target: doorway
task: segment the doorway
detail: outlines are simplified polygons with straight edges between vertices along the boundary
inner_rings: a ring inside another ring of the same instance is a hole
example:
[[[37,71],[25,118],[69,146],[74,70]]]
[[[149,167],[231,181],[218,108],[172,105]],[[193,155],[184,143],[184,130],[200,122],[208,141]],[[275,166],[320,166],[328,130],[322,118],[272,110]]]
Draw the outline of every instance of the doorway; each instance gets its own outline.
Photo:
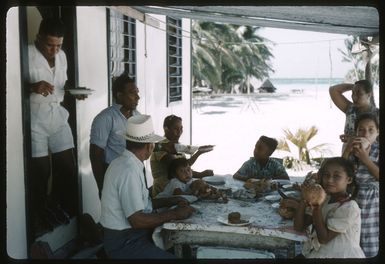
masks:
[[[21,61],[21,69],[23,81],[23,96],[22,100],[23,110],[23,127],[25,138],[25,178],[26,188],[27,242],[30,257],[36,257],[36,242],[43,243],[49,246],[49,250],[54,252],[75,238],[78,234],[77,217],[81,211],[80,181],[78,176],[77,155],[76,99],[72,96],[65,94],[64,98],[60,104],[69,114],[68,123],[72,134],[74,145],[70,160],[74,162],[71,172],[72,178],[71,184],[63,185],[61,181],[63,178],[61,167],[56,165],[62,163],[57,159],[61,155],[56,155],[49,152],[48,159],[51,164],[49,168],[47,186],[45,193],[49,206],[45,205],[48,209],[44,212],[44,216],[49,220],[39,221],[43,218],[42,214],[36,215],[36,202],[30,202],[35,201],[36,185],[36,158],[32,158],[31,135],[31,103],[29,93],[29,65],[28,45],[34,44],[41,20],[47,18],[60,18],[64,24],[65,32],[62,45],[62,49],[65,54],[67,62],[67,79],[66,86],[73,87],[77,87],[78,83],[77,55],[76,26],[76,7],[63,7],[57,6],[51,7],[46,6],[42,7],[20,7]],[[64,205],[66,198],[71,199],[71,206]]]

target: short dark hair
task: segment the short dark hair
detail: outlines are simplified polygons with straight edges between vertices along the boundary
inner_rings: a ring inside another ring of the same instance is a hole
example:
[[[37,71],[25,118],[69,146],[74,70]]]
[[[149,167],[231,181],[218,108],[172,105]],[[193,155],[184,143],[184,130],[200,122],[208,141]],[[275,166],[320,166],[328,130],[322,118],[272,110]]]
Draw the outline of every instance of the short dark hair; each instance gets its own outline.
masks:
[[[266,136],[262,136],[258,139],[263,142],[270,148],[271,152],[271,154],[274,152],[278,144],[278,142],[275,138],[271,138]]]
[[[135,150],[144,148],[146,144],[150,144],[149,143],[133,142],[135,141],[126,140],[126,148],[129,150]]]
[[[65,27],[63,21],[58,18],[44,18],[41,22],[39,28],[38,34],[42,36],[49,36],[60,37],[64,37],[65,31]]]
[[[372,113],[364,113],[359,115],[358,115],[355,122],[355,129],[357,132],[358,125],[361,121],[367,119],[372,120],[375,124],[377,129],[379,129],[379,121],[378,116]]]
[[[171,115],[167,116],[164,120],[163,124],[163,128],[171,128],[172,125],[176,123],[174,122],[181,121],[182,121],[182,118],[178,116],[174,115]]]
[[[373,87],[372,83],[368,80],[358,80],[360,81],[356,81],[354,84],[359,86],[362,87],[366,94],[367,93],[371,93],[371,97],[370,100],[372,105],[375,106],[374,96],[373,91]]]
[[[338,165],[344,168],[345,171],[348,177],[352,179],[352,183],[348,184],[347,188],[347,192],[351,197],[353,199],[356,197],[357,193],[356,183],[355,181],[356,177],[355,172],[355,167],[352,161],[349,160],[342,157],[332,157],[328,158],[325,158],[321,165],[319,170],[318,173],[320,176],[320,182],[322,187],[323,185],[323,176],[325,173],[326,167],[332,164]]]
[[[189,161],[185,158],[178,158],[171,160],[171,161],[169,165],[168,172],[168,179],[176,178],[176,170],[181,167],[185,167],[190,166]]]
[[[116,98],[118,92],[123,92],[126,86],[126,84],[131,83],[135,84],[135,82],[132,78],[131,79],[125,71],[124,73],[117,77],[113,79],[112,88],[113,97]]]

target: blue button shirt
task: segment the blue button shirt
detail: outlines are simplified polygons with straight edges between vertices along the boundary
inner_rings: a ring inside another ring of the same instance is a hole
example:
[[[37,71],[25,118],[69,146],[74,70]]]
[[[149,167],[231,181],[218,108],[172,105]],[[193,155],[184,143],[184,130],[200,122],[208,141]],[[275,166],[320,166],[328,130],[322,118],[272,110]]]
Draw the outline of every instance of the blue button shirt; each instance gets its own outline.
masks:
[[[90,144],[96,145],[104,150],[105,154],[105,162],[108,164],[113,160],[119,156],[125,150],[126,144],[125,140],[122,136],[117,134],[118,131],[126,131],[127,118],[121,113],[120,109],[122,105],[114,103],[113,105],[101,111],[94,119],[91,128],[90,140]],[[137,110],[133,110],[133,115],[141,114]]]

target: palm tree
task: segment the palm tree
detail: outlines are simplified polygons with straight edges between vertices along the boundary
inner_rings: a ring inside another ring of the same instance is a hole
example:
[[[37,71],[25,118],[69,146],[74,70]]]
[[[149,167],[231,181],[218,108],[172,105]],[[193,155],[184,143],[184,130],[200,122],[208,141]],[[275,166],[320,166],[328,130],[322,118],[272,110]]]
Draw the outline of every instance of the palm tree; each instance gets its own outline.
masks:
[[[305,129],[299,128],[294,134],[288,129],[284,129],[283,131],[285,135],[283,139],[280,139],[278,144],[277,149],[285,151],[292,152],[293,154],[293,147],[290,147],[290,145],[294,145],[297,149],[298,153],[298,159],[305,162],[310,165],[311,161],[310,152],[316,152],[322,155],[330,152],[330,150],[326,147],[330,144],[325,143],[314,146],[310,148],[308,145],[309,141],[317,135],[318,130],[315,126],[311,126],[309,129]]]
[[[378,55],[379,49],[377,46],[362,42],[358,36],[354,36],[351,38],[349,38],[344,41],[346,50],[338,49],[343,56],[341,61],[352,63],[353,67],[346,75],[345,78],[346,79],[353,82],[362,79],[369,79],[373,83],[379,84],[378,83],[379,78],[378,73],[379,66]],[[365,56],[368,56],[367,51],[360,52],[356,53],[353,52],[353,47],[358,44],[363,45],[370,53],[369,65],[366,64]],[[370,68],[365,67],[370,65]]]
[[[269,71],[273,71],[268,62],[272,55],[266,45],[261,42],[266,40],[257,35],[258,27],[244,26],[239,26],[226,24],[207,22],[193,21],[192,28],[192,35],[193,81],[194,85],[199,83],[203,80],[211,86],[214,91],[232,91],[232,87],[236,84],[242,85],[245,84],[249,87],[249,79],[253,76],[261,80],[268,76]]]

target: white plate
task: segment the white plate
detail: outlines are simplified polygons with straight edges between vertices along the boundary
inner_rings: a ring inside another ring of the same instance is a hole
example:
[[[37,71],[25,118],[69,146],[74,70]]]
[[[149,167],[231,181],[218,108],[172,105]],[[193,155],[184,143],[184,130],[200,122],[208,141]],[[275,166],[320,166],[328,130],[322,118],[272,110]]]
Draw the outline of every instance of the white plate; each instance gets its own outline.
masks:
[[[280,200],[281,198],[281,196],[279,195],[269,195],[265,196],[265,199],[268,201],[272,202],[276,202]]]
[[[208,146],[203,148],[202,146],[201,149],[201,150],[206,151],[212,151],[214,147],[214,145],[210,145]]]
[[[213,185],[221,185],[225,184],[226,180],[225,177],[221,176],[210,176],[206,177],[201,178],[206,182]]]
[[[93,94],[91,93],[95,90],[84,88],[86,89],[82,89],[78,88],[76,89],[68,89],[64,90],[67,91],[71,93],[73,95],[88,95]]]
[[[282,179],[275,179],[271,181],[273,182],[277,182],[281,185],[284,185],[291,184],[290,180]]]
[[[278,209],[280,207],[280,203],[276,202],[278,203],[274,203],[271,205],[274,209]]]
[[[249,219],[245,218],[247,219],[241,217],[241,220],[245,220],[246,222],[236,224],[230,223],[228,221],[227,215],[226,217],[219,216],[217,219],[217,221],[223,224],[230,226],[245,226],[250,224],[255,221],[253,217],[247,218]]]

